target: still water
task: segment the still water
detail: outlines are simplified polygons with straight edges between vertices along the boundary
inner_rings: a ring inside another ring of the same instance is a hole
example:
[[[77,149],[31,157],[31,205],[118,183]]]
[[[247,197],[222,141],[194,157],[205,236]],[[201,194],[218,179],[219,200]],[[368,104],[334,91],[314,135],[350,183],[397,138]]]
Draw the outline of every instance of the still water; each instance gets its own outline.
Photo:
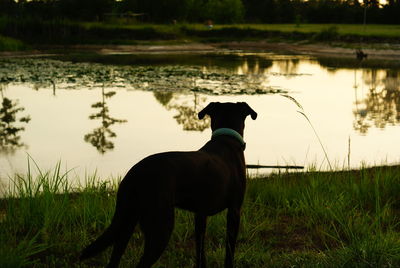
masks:
[[[87,174],[96,174],[104,179],[121,176],[135,163],[147,155],[162,151],[177,150],[198,150],[210,137],[209,120],[197,120],[197,112],[211,101],[245,101],[259,114],[257,120],[247,119],[244,139],[248,143],[245,153],[248,164],[275,165],[301,165],[307,168],[327,169],[329,165],[322,148],[321,142],[332,166],[337,169],[367,165],[400,163],[400,72],[397,68],[378,65],[368,66],[367,62],[324,60],[303,56],[262,53],[219,53],[215,54],[157,55],[113,55],[108,57],[63,59],[30,58],[26,59],[10,58],[0,59],[0,90],[1,96],[0,121],[0,177],[4,184],[12,174],[27,172],[27,157],[31,157],[42,170],[52,169],[59,160],[63,171],[69,171],[69,177],[82,179]],[[302,114],[297,111],[303,112],[311,122],[312,126]]]

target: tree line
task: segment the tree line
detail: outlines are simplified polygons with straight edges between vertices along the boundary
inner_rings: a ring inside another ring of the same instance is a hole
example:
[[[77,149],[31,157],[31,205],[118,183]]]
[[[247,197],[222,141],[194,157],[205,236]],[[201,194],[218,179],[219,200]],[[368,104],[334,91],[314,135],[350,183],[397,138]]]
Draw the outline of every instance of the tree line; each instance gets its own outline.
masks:
[[[377,0],[261,0],[117,0],[17,0],[0,0],[0,15],[15,17],[37,17],[43,19],[64,19],[94,21],[103,21],[112,18],[122,18],[140,22],[163,23],[173,23],[177,22],[188,23],[197,23],[211,20],[215,23],[349,23],[363,23],[366,16],[366,23],[400,24],[400,0],[389,0],[382,4]]]

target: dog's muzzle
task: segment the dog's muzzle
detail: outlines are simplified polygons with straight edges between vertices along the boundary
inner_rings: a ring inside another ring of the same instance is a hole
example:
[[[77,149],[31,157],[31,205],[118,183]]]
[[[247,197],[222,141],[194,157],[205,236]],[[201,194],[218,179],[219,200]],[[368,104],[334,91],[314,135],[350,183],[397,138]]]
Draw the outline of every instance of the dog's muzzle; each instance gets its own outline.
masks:
[[[213,131],[211,139],[212,139],[219,136],[225,135],[233,137],[241,144],[243,150],[245,150],[246,146],[246,144],[244,141],[242,136],[236,131],[232,129],[228,128],[220,128],[214,131]]]

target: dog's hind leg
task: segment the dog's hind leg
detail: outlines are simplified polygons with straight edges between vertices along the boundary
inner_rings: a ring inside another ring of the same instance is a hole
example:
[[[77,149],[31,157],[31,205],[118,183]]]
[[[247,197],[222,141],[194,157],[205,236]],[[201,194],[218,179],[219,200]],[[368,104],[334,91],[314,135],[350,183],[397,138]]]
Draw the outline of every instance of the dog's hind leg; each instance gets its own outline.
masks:
[[[204,248],[204,243],[206,227],[206,216],[198,213],[195,216],[195,227],[196,247],[196,268],[205,268],[206,266],[206,262]]]
[[[165,208],[161,210],[155,210],[149,211],[149,213],[139,221],[145,238],[144,252],[137,267],[138,268],[150,268],[159,258],[166,247],[170,238],[174,225],[174,209],[171,205],[171,207]]]

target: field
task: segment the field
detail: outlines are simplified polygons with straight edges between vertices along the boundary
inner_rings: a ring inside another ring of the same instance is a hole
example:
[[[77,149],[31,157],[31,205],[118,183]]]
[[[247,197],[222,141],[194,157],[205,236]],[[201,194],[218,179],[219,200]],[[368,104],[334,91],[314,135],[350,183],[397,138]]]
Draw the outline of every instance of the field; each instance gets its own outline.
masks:
[[[335,27],[339,35],[351,35],[370,36],[393,37],[398,37],[400,34],[400,25],[379,25],[375,24],[371,25],[353,24],[298,24],[300,25],[292,24],[252,24],[248,25],[244,24],[242,25],[235,25],[236,27],[241,28],[251,28],[267,31],[293,32],[310,33],[318,33],[330,28]]]
[[[399,226],[400,206],[400,166],[386,167],[363,168],[355,171],[283,173],[257,178],[250,178],[242,213],[242,219],[236,258],[236,267],[398,267],[400,263],[400,230]],[[94,176],[86,178],[86,184],[73,186],[68,180],[68,174],[63,174],[58,164],[52,171],[45,172],[35,167],[29,168],[39,170],[37,177],[32,175],[33,171],[23,176],[14,175],[13,183],[5,198],[0,200],[0,267],[100,267],[106,264],[110,250],[81,264],[77,259],[80,250],[101,233],[110,222],[114,210],[115,194],[119,178],[105,182]],[[175,229],[167,249],[155,267],[194,267],[194,232],[193,215],[177,209]],[[223,262],[225,234],[225,212],[209,218],[206,239],[208,263],[210,267],[221,267]],[[137,229],[132,238],[122,261],[122,267],[130,267],[137,262],[142,250],[143,237]]]
[[[26,47],[40,48],[41,46],[62,45],[93,44],[138,44],[159,42],[176,43],[241,41],[259,41],[263,40],[285,42],[316,42],[357,43],[361,42],[368,43],[399,43],[400,25],[384,25],[326,24],[246,24],[216,25],[211,29],[201,24],[149,24],[127,23],[122,21],[114,22],[80,22],[63,20],[43,21],[27,18],[18,20],[0,16],[0,34],[4,36],[0,41],[0,51],[26,49]],[[18,39],[21,44],[17,46],[8,46],[5,37],[13,38],[15,43]]]
[[[269,32],[293,33],[294,32],[310,34],[316,34],[333,28],[339,35],[372,36],[385,38],[398,38],[400,35],[400,25],[381,25],[375,24],[371,25],[353,24],[248,24],[214,25],[212,29],[207,28],[205,25],[199,24],[161,24],[138,24],[104,23],[89,22],[79,24],[86,28],[115,29],[123,29],[138,30],[142,29],[152,30],[160,33],[161,36],[170,34],[178,36],[184,34],[185,31],[194,32],[207,32],[209,33],[213,31],[221,32],[230,30],[233,34],[236,29],[236,31],[245,33],[247,31],[258,31],[261,38],[263,31],[266,35]]]

